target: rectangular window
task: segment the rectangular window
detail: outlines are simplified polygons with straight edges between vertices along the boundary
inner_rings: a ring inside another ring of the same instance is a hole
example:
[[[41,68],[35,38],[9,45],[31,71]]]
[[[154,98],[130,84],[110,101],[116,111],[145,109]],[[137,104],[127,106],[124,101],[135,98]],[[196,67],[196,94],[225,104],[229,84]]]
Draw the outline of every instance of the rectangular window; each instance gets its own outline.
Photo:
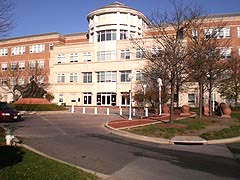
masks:
[[[63,102],[63,94],[59,94],[58,100],[59,102]]]
[[[121,54],[120,55],[121,59],[130,59],[130,50],[128,49],[124,50],[121,50]]]
[[[84,52],[83,55],[83,62],[90,62],[92,59],[91,52]]]
[[[36,65],[36,61],[30,61],[29,64],[29,69],[31,70],[35,69]]]
[[[37,76],[37,82],[40,84],[44,84],[44,78],[45,80],[44,76]]]
[[[141,59],[145,56],[144,55],[145,50],[143,49],[138,49],[140,48],[136,49],[136,58]]]
[[[92,93],[88,92],[84,93],[83,94],[83,104],[88,105],[88,104],[92,104]]]
[[[65,63],[66,58],[65,55],[66,54],[58,54],[57,57],[57,62],[58,64],[63,63]]]
[[[12,53],[12,55],[18,55],[25,54],[26,50],[25,52],[26,49],[25,46],[17,46],[19,47],[14,47],[11,49]]]
[[[142,72],[140,71],[136,71],[136,81],[143,81],[144,80],[144,76]]]
[[[1,66],[1,70],[3,71],[7,71],[8,65],[7,63],[2,63]]]
[[[11,77],[10,80],[10,84],[11,86],[15,86],[16,84],[16,77]]]
[[[105,71],[101,72],[97,72],[97,82],[116,82],[116,77],[117,79],[116,72],[117,71]]]
[[[83,75],[83,83],[92,83],[92,72],[84,72]]]
[[[1,81],[1,85],[3,86],[7,86],[7,78],[2,78]]]
[[[24,78],[23,77],[19,77],[18,80],[18,85],[24,85]]]
[[[237,35],[239,39],[240,37],[240,27],[237,27]]]
[[[120,71],[121,81],[122,82],[130,82],[130,80],[128,76],[129,76],[130,73],[131,75],[131,71],[129,70],[127,71]]]
[[[122,40],[127,39],[127,32],[129,31],[125,30],[120,30],[120,40]]]
[[[102,31],[98,31],[97,34],[97,42],[107,41],[116,40],[116,30],[104,30]]]
[[[65,81],[65,74],[60,73],[58,74],[57,75],[57,83],[64,83]]]
[[[71,53],[70,56],[70,62],[78,62],[78,53]]]
[[[29,50],[30,53],[40,53],[45,52],[45,44],[33,44],[35,45],[30,45]]]
[[[198,31],[195,29],[193,29],[192,32],[192,38],[196,40],[198,36]]]
[[[231,48],[224,48],[220,50],[220,55],[222,59],[228,59],[232,58],[231,52]]]
[[[12,62],[11,65],[11,71],[16,71],[17,69],[17,62]]]
[[[45,65],[45,61],[43,60],[38,60],[38,68],[40,69],[44,69]]]
[[[160,57],[162,53],[161,50],[161,48],[155,47],[151,49],[151,54],[152,58]]]
[[[25,68],[25,61],[20,61],[19,64],[19,70],[24,70]]]
[[[195,94],[188,94],[188,103],[192,105],[196,103],[196,98]]]
[[[4,49],[0,49],[0,56],[7,56],[8,54],[8,49],[6,48],[2,48]]]
[[[78,77],[77,73],[70,73],[70,82],[77,82],[78,78]]]
[[[98,51],[97,54],[97,60],[100,61],[105,61],[116,60],[116,50],[111,50],[113,51],[109,50],[111,51]]]

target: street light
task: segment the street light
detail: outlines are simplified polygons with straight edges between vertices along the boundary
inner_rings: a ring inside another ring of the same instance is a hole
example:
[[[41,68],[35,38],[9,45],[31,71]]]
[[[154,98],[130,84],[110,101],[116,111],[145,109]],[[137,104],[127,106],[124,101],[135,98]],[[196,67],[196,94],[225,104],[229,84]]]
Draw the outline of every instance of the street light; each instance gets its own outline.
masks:
[[[130,100],[129,113],[129,120],[132,120],[132,114],[131,116],[132,108],[132,80],[133,76],[130,72],[130,74],[128,74],[128,79],[129,79],[131,84],[130,95]]]
[[[145,108],[146,104],[146,97],[145,99],[146,89],[147,85],[145,84],[143,84],[144,96],[144,107],[145,117],[146,115],[146,106]]]
[[[159,115],[161,116],[162,111],[161,100],[161,90],[162,82],[161,78],[158,78],[157,80],[159,88]]]

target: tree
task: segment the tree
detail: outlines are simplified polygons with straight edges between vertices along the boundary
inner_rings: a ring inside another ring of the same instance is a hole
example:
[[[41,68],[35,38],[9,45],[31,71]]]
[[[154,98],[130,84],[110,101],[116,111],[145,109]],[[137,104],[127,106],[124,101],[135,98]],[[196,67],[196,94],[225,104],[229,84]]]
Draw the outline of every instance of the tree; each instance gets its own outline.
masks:
[[[6,36],[13,27],[13,13],[12,13],[14,6],[12,1],[10,0],[0,0],[0,37],[2,37]]]
[[[234,56],[230,61],[229,59],[229,68],[224,72],[223,73],[222,79],[219,83],[218,86],[218,90],[221,95],[222,96],[234,102],[234,106],[237,107],[238,101],[238,100],[240,97],[240,61],[239,57]]]
[[[158,76],[164,82],[163,88],[170,88],[170,123],[174,122],[173,121],[174,107],[174,95],[176,92],[176,85],[178,81],[178,89],[182,81],[181,78],[186,76],[188,71],[187,67],[186,60],[189,55],[187,49],[187,43],[184,37],[191,27],[191,25],[195,23],[201,14],[201,8],[195,7],[186,6],[181,2],[178,4],[173,0],[169,2],[171,2],[173,8],[173,12],[164,11],[166,12],[162,13],[158,11],[154,12],[151,16],[150,19],[152,26],[152,30],[148,33],[149,39],[152,39],[150,44],[148,38],[145,42],[142,40],[134,40],[134,44],[136,48],[140,48],[144,52],[144,56],[148,61],[146,68],[150,78]],[[149,45],[159,50],[155,53],[146,49]]]
[[[220,43],[219,38],[221,38],[223,28],[227,23],[218,20],[216,23],[213,18],[206,16],[200,16],[196,22],[192,26],[192,27],[188,33],[188,41],[189,63],[190,77],[189,81],[197,82],[199,87],[199,115],[201,119],[203,113],[202,108],[204,105],[203,98],[204,90],[208,90],[209,94],[209,115],[212,115],[212,104],[211,100],[213,88],[214,83],[216,83],[218,75],[223,71],[224,71],[226,62],[224,61],[220,61],[220,52],[218,47],[223,46],[227,46],[230,40],[221,41],[221,46]]]

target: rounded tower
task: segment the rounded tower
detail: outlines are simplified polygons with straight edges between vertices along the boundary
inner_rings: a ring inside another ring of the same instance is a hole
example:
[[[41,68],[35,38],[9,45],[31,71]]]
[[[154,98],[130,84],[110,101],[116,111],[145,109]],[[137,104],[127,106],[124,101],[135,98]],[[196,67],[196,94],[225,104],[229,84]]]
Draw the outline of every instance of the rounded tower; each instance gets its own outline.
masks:
[[[89,29],[89,43],[114,40],[118,40],[127,39],[133,37],[142,37],[144,31],[150,24],[149,20],[145,16],[144,14],[119,2],[114,2],[114,3],[95,10],[89,13],[87,17]]]

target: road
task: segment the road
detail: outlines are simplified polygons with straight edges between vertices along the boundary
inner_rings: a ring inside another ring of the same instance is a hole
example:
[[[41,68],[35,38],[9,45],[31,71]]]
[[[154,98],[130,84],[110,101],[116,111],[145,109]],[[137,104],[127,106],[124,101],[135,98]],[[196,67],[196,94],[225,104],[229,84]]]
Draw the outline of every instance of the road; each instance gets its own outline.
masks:
[[[5,124],[5,126],[11,129],[14,134],[22,138],[24,143],[46,154],[87,169],[104,174],[109,175],[108,180],[178,180],[198,179],[205,180],[209,179],[213,180],[240,179],[240,166],[234,159],[232,155],[225,145],[197,145],[193,146],[175,145],[164,145],[134,140],[114,135],[103,126],[105,122],[115,119],[121,119],[116,115],[85,115],[79,114],[62,113],[58,114],[46,114],[42,115],[36,114],[26,116],[23,122]]]

